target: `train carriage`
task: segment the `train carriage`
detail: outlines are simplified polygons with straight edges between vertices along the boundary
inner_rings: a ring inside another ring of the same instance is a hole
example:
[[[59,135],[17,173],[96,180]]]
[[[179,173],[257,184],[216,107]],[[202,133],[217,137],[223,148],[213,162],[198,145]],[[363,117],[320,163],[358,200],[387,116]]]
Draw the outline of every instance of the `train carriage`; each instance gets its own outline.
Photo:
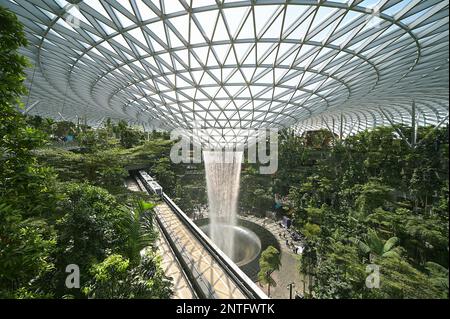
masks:
[[[163,188],[149,175],[146,171],[140,170],[137,175],[145,187],[148,191],[155,194],[159,196],[163,196]]]

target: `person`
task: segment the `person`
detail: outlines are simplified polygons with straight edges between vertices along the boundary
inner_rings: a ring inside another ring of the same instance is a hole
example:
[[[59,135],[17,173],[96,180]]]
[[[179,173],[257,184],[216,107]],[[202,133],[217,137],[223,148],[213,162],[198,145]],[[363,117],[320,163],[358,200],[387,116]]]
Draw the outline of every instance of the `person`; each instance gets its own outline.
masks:
[[[302,299],[304,298],[302,293],[300,293],[297,289],[295,292],[295,299]]]

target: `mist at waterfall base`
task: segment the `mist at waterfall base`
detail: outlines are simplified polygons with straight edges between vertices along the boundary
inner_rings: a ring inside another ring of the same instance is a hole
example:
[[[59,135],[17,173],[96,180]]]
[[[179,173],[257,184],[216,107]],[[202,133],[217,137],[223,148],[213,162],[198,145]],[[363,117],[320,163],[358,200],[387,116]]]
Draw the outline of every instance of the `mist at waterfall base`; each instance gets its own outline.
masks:
[[[205,170],[209,210],[210,223],[208,226],[208,235],[215,244],[229,257],[233,260],[236,260],[235,248],[235,241],[237,225],[237,212],[241,167],[243,155],[243,151],[203,151]]]

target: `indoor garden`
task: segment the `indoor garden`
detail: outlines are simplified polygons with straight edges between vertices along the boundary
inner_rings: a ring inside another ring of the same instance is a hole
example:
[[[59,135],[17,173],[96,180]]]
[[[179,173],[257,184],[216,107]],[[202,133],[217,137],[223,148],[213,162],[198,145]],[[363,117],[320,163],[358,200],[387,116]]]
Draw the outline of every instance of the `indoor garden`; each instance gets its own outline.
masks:
[[[449,271],[448,1],[318,1],[194,1],[190,0],[50,1],[0,0],[0,299],[449,299]]]

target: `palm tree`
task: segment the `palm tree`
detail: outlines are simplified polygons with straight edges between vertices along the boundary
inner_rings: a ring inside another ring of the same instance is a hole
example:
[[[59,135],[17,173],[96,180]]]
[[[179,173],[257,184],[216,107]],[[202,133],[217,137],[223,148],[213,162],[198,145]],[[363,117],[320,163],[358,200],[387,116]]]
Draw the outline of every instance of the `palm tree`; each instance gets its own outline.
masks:
[[[127,228],[129,232],[128,241],[125,245],[125,250],[127,256],[133,264],[138,264],[141,258],[141,251],[145,248],[153,246],[158,236],[158,233],[154,225],[154,213],[153,209],[156,204],[141,200],[137,202],[137,203],[134,209],[130,211],[130,217],[123,221],[123,227]]]
[[[398,246],[399,239],[396,237],[392,237],[385,241],[379,237],[376,231],[372,229],[369,229],[365,241],[362,241],[358,239],[353,240],[358,246],[361,251],[367,256],[368,256],[369,262],[372,262],[379,258],[400,257],[397,244]]]
[[[281,255],[279,251],[273,246],[269,246],[267,249],[262,252],[259,262],[260,266],[260,270],[258,274],[258,278],[262,284],[268,284],[268,295],[270,298],[270,287],[272,286],[276,287],[276,283],[271,276],[272,272],[279,270],[281,266]]]

